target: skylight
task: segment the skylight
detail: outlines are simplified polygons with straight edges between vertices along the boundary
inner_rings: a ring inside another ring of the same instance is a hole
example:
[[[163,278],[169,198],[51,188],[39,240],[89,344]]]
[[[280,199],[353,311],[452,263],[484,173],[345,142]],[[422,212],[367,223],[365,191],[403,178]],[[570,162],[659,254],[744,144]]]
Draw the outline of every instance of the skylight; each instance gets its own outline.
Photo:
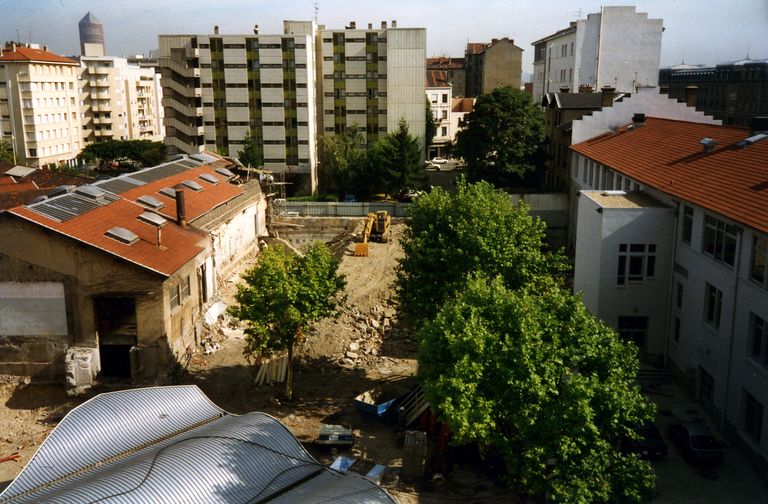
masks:
[[[105,195],[105,191],[102,190],[92,185],[83,185],[75,188],[74,192],[79,195],[92,199],[97,199]]]
[[[219,168],[215,169],[215,172],[228,178],[229,179],[235,177],[234,173],[229,170],[229,169],[225,168],[221,167],[223,168]]]
[[[200,184],[193,180],[185,180],[180,184],[194,191],[198,192],[203,190],[203,188]]]
[[[121,227],[113,227],[106,232],[105,235],[118,241],[125,244],[131,245],[139,239],[137,235],[129,230]]]
[[[220,182],[219,178],[212,174],[208,173],[205,173],[201,175],[200,174],[199,178],[205,181],[214,185],[218,184]]]
[[[176,193],[174,189],[169,187],[166,187],[159,190],[159,193],[165,196],[175,199],[176,195]]]
[[[156,198],[152,196],[148,195],[144,195],[137,198],[137,201],[143,205],[153,209],[159,209],[164,208],[165,204]]]
[[[148,224],[158,227],[162,227],[167,221],[166,219],[159,215],[151,212],[144,212],[137,218],[140,220]]]

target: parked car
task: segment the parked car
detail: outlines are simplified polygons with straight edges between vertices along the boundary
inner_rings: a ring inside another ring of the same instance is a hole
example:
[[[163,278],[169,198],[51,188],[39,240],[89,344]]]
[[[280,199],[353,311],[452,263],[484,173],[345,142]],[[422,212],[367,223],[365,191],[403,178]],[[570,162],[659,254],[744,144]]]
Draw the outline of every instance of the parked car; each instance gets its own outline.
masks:
[[[634,430],[641,437],[638,439],[626,439],[622,441],[622,451],[625,453],[635,453],[644,458],[661,458],[666,456],[668,452],[668,447],[661,435],[656,425],[652,422],[648,422],[643,425],[637,426]]]
[[[722,447],[719,441],[715,438],[707,425],[702,423],[686,422],[669,425],[668,434],[671,442],[676,445],[688,462],[696,464],[716,464],[721,462],[723,457]]]
[[[435,164],[445,164],[449,161],[447,159],[440,157],[436,157],[432,159],[431,162]]]

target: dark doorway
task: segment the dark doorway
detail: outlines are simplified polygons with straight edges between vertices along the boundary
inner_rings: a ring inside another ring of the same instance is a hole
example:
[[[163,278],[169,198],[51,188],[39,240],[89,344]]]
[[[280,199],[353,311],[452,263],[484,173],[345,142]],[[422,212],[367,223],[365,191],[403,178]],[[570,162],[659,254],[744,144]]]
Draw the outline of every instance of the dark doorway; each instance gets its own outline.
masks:
[[[648,321],[648,317],[640,316],[620,316],[618,319],[618,334],[626,341],[631,341],[639,348],[641,357],[645,356],[646,348],[646,344]]]
[[[135,298],[130,297],[99,297],[94,299],[94,305],[101,363],[101,377],[130,378],[131,372],[130,351],[137,341]]]

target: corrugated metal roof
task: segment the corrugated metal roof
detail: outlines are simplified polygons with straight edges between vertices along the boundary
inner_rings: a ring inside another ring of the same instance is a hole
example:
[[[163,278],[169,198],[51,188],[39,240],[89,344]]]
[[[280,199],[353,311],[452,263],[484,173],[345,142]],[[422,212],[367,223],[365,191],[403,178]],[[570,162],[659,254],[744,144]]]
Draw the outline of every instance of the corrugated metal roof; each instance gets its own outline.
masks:
[[[273,502],[300,503],[306,502],[393,503],[394,499],[367,479],[353,475],[342,475],[326,468],[313,459],[290,432],[276,419],[261,412],[238,416],[229,414],[217,407],[194,385],[138,389],[101,394],[71,411],[45,441],[25,469],[0,496],[0,502],[136,502],[260,502],[274,497]]]

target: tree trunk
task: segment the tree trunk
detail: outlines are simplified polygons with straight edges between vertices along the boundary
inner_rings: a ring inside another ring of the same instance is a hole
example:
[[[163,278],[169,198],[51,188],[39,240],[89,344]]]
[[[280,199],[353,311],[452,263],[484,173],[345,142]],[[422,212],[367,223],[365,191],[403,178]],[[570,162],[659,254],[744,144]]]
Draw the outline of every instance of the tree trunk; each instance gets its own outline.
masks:
[[[294,342],[290,342],[292,343],[288,347],[287,368],[286,379],[286,385],[285,392],[287,400],[292,400],[293,378],[293,360]]]

